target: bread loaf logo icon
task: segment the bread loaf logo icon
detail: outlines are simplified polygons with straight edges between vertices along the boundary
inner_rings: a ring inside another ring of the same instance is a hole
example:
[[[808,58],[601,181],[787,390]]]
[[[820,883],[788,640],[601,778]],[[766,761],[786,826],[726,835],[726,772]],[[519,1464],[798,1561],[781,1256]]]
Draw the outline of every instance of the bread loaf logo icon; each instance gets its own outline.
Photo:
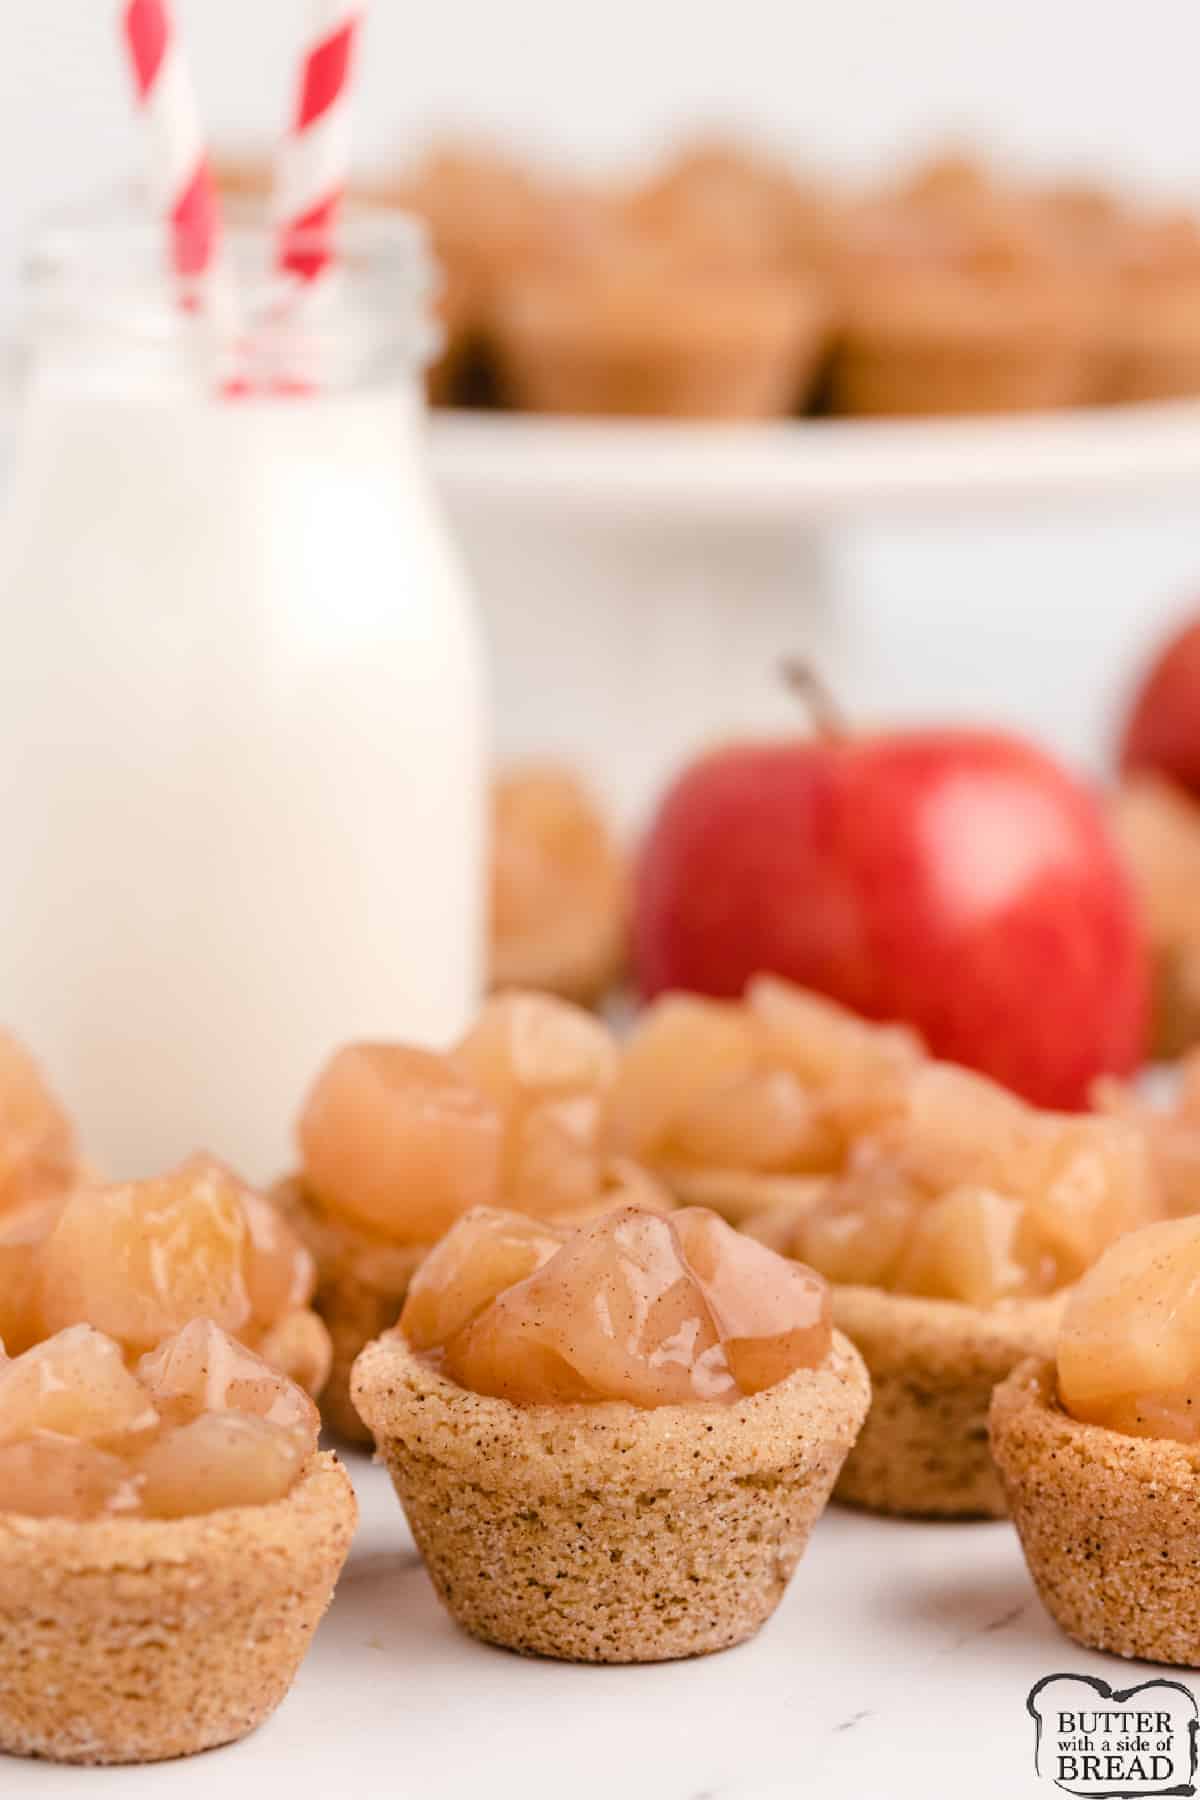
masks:
[[[1200,1716],[1193,1693],[1179,1681],[1157,1678],[1122,1691],[1095,1677],[1060,1672],[1040,1679],[1029,1692],[1026,1705],[1036,1725],[1036,1768],[1039,1776],[1068,1794],[1092,1800],[1142,1800],[1152,1796],[1194,1796]]]

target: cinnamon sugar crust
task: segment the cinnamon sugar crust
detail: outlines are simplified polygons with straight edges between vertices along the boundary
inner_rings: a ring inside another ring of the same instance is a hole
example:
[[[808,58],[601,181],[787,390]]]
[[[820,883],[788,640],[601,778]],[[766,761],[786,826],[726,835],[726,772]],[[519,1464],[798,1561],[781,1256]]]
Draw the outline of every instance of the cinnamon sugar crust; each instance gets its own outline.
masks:
[[[619,1403],[523,1407],[467,1391],[445,1379],[394,1331],[366,1347],[355,1366],[351,1393],[376,1440],[440,1598],[460,1625],[475,1636],[517,1651],[589,1662],[648,1662],[712,1652],[745,1640],[760,1628],[780,1600],[868,1408],[869,1382],[860,1356],[840,1333],[826,1362],[733,1405],[638,1408]]]
[[[994,1386],[1027,1356],[1051,1354],[1069,1289],[1043,1298],[1006,1300],[989,1309],[951,1300],[918,1297],[867,1286],[831,1283],[834,1322],[860,1349],[871,1377],[871,1411],[839,1477],[834,1499],[864,1509],[905,1516],[951,1518],[1005,1517],[1005,1500],[987,1445],[987,1416]],[[748,1220],[747,1233],[782,1254],[789,1254],[796,1230],[797,1206],[780,1204]]]
[[[1023,1362],[994,1393],[990,1423],[992,1449],[1031,1575],[1044,1606],[1066,1634],[1085,1646],[1132,1658],[1195,1667],[1200,1665],[1200,1447],[1166,1439],[1133,1437],[1074,1419],[1059,1404],[1054,1362],[1044,1358]]]
[[[239,1739],[262,1723],[286,1695],[330,1598],[353,1534],[358,1512],[350,1480],[335,1456],[320,1453],[285,1498],[269,1505],[232,1508],[181,1520],[105,1519],[82,1521],[0,1513],[0,1751],[76,1763],[143,1763],[186,1755]]]
[[[834,1490],[836,1500],[889,1514],[953,1518],[1004,1517],[1006,1509],[1004,1494],[989,1452],[987,1423],[993,1388],[1028,1356],[1051,1353],[1067,1293],[1040,1299],[1007,1301],[991,1308],[891,1293],[880,1289],[836,1284],[832,1288],[834,1322],[859,1348],[871,1376],[871,1410]]]

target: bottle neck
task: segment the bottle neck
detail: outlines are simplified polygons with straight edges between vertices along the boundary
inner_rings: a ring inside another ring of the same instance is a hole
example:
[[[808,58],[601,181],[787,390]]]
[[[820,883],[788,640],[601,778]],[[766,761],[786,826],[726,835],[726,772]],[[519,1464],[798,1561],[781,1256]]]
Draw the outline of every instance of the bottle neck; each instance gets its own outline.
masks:
[[[161,232],[145,223],[52,228],[39,240],[26,268],[26,363],[40,381],[93,394],[221,400],[252,398],[257,404],[412,385],[438,344],[429,309],[433,275],[421,228],[400,215],[382,214],[350,226],[342,234],[338,263],[313,282],[301,282],[274,267],[275,231],[265,219],[228,232],[221,262],[201,286],[185,293],[163,267]]]

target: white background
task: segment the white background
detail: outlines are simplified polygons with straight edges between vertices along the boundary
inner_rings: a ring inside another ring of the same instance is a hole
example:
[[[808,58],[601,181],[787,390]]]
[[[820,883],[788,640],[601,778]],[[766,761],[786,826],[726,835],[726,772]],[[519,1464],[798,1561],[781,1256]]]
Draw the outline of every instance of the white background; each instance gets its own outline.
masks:
[[[361,84],[361,146],[372,161],[446,121],[576,153],[592,161],[636,155],[673,129],[701,120],[743,126],[851,167],[958,132],[977,134],[998,149],[1082,168],[1111,169],[1180,188],[1200,187],[1200,120],[1194,99],[1200,55],[1200,13],[1183,0],[902,0],[578,0],[373,0]],[[5,262],[28,214],[126,168],[134,152],[125,81],[114,43],[118,0],[5,0],[0,121]],[[286,109],[290,58],[305,0],[176,0],[213,130],[223,138],[269,140]]]
[[[964,132],[1034,163],[1121,172],[1163,191],[1200,194],[1200,9],[1183,0],[836,0],[593,0],[374,0],[362,74],[360,140],[363,159],[374,164],[446,122],[568,152],[597,167],[633,158],[695,121],[743,126],[851,169]],[[842,543],[842,600],[859,644],[852,702],[867,713],[980,712],[1030,726],[1068,753],[1097,761],[1134,651],[1200,582],[1200,523],[1191,504],[1172,501],[979,522],[859,529]],[[125,176],[136,164],[136,136],[115,37],[116,0],[4,0],[0,66],[0,328],[12,297],[19,244],[40,211]],[[269,141],[287,107],[290,49],[305,11],[303,0],[177,0],[209,119],[222,142]]]

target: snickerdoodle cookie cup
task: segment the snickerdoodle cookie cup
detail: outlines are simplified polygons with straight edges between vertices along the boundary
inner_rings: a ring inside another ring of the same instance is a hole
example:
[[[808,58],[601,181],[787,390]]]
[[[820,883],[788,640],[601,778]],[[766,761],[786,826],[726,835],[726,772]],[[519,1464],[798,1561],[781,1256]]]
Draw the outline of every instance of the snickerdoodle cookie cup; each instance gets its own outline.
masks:
[[[601,803],[577,772],[552,760],[525,762],[501,771],[493,781],[490,984],[495,989],[534,989],[582,1005],[596,1005],[618,980],[626,958],[629,904],[627,858]]]
[[[0,1751],[78,1763],[141,1763],[187,1755],[239,1739],[262,1723],[286,1695],[327,1605],[349,1547],[357,1515],[351,1483],[335,1457],[319,1453],[285,1498],[270,1504],[229,1508],[194,1517],[69,1519],[0,1513]]]
[[[1127,772],[1110,797],[1109,816],[1138,893],[1153,965],[1153,1053],[1156,1059],[1175,1060],[1200,1041],[1200,804],[1178,784],[1150,771]]]
[[[396,1323],[412,1277],[427,1252],[427,1246],[397,1245],[333,1215],[294,1177],[278,1184],[271,1197],[314,1258],[319,1273],[314,1304],[328,1331],[331,1348],[329,1375],[319,1395],[323,1423],[347,1444],[368,1446],[371,1438],[350,1397],[350,1374],[355,1359],[365,1344]]]
[[[857,1345],[871,1374],[872,1398],[869,1415],[839,1477],[834,1496],[844,1503],[886,1513],[929,1517],[980,1518],[1005,1516],[1005,1498],[988,1446],[988,1412],[994,1387],[1025,1357],[1050,1353],[1066,1296],[1010,1301],[990,1308],[892,1293],[876,1288],[832,1285],[834,1323]]]
[[[932,1517],[1003,1517],[1005,1500],[988,1452],[987,1420],[991,1389],[1028,1356],[1052,1354],[1074,1285],[1110,1242],[1157,1217],[1161,1207],[1141,1133],[1123,1120],[1039,1112],[977,1076],[931,1061],[911,1077],[904,1106],[853,1149],[844,1171],[791,1204],[780,1202],[744,1226],[749,1236],[820,1271],[830,1284],[833,1321],[863,1353],[872,1381],[872,1410],[838,1483],[836,1498],[874,1510]]]
[[[1064,1632],[1083,1645],[1128,1657],[1195,1667],[1200,1661],[1200,1588],[1197,1584],[1197,1522],[1200,1517],[1200,1446],[1164,1438],[1131,1436],[1070,1417],[1059,1402],[1054,1362],[1044,1359],[1023,1362],[996,1391],[991,1410],[991,1447],[1033,1580],[1044,1605]]]
[[[547,270],[499,295],[492,323],[504,390],[518,406],[553,414],[646,416],[741,421],[785,415],[799,408],[811,389],[828,338],[828,307],[822,290],[810,281],[767,273],[726,272],[722,275],[652,256],[621,260],[606,267],[601,277],[586,268]]]
[[[914,1517],[981,1518],[1006,1516],[1004,1497],[988,1448],[988,1411],[994,1386],[1029,1356],[1051,1354],[1067,1295],[1009,1300],[987,1308],[960,1301],[894,1293],[878,1287],[830,1282],[833,1320],[861,1352],[871,1378],[871,1408],[837,1482],[834,1499],[869,1510]],[[782,1204],[746,1224],[748,1234],[785,1255],[795,1235],[797,1209]]]
[[[859,1353],[838,1333],[826,1360],[736,1404],[638,1407],[627,1404],[522,1405],[464,1390],[411,1350],[401,1332],[392,1332],[366,1348],[355,1366],[351,1394],[376,1439],[440,1597],[460,1625],[479,1638],[525,1653],[589,1662],[652,1662],[716,1651],[750,1638],[774,1612],[868,1408],[869,1382]]]
[[[1076,271],[1036,210],[982,191],[935,193],[927,189],[868,203],[845,220],[841,273],[842,331],[830,378],[835,410],[883,416],[1006,412],[1076,405],[1092,398],[1101,379],[1108,312],[1101,283]]]

